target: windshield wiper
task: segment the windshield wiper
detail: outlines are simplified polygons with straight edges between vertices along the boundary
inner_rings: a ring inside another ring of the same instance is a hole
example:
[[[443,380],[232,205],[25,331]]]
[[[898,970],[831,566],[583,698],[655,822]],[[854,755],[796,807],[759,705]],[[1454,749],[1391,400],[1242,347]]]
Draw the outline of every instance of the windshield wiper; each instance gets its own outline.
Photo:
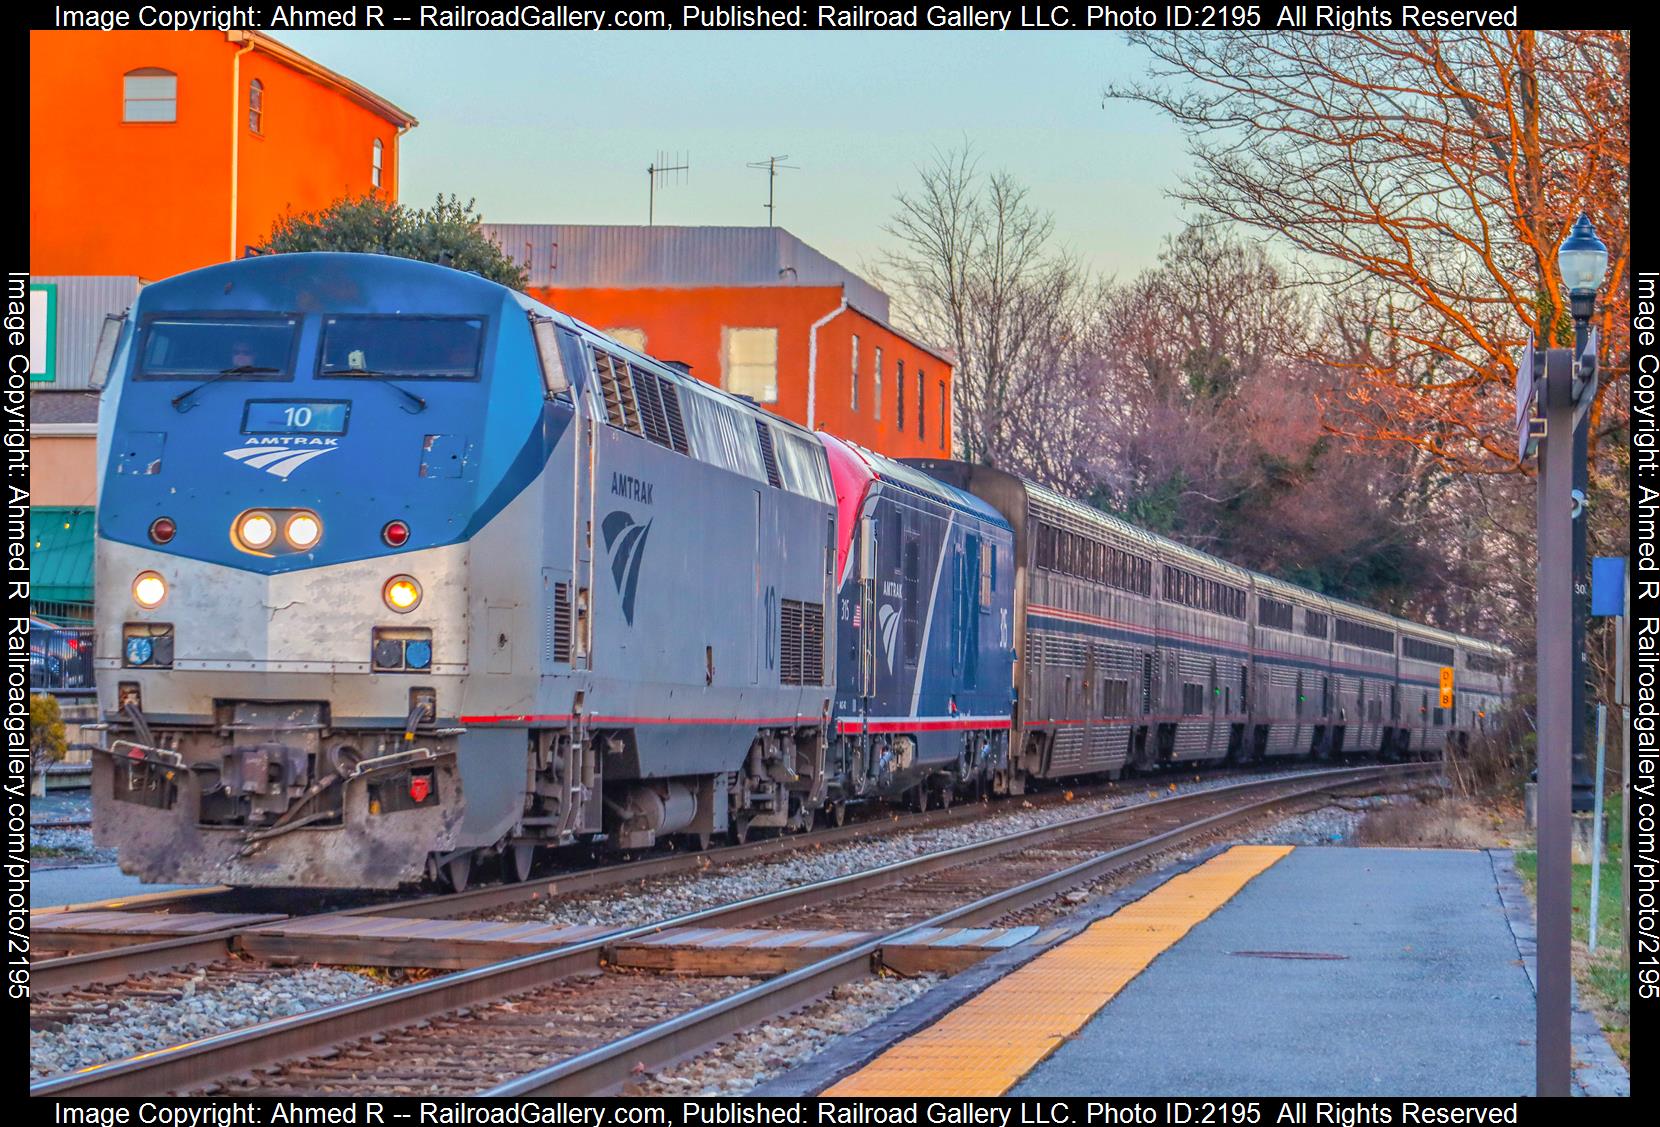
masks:
[[[422,397],[398,384],[391,382],[387,377],[389,373],[368,369],[341,369],[327,374],[335,376],[360,377],[372,378],[378,383],[394,390],[416,405],[416,413],[425,409],[428,402]]]
[[[182,404],[208,385],[230,376],[250,374],[272,374],[280,372],[279,368],[249,365],[242,365],[225,368],[172,399],[170,404],[182,413],[185,409]]]

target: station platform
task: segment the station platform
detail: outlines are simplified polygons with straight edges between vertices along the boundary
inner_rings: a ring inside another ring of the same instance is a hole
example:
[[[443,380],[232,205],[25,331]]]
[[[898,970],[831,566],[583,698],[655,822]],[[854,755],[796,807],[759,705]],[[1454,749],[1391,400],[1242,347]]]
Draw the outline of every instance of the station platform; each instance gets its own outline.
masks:
[[[992,1095],[1294,1095],[1522,1096],[1534,1090],[1533,912],[1507,852],[1244,845],[1224,847],[1090,906],[1070,923],[1071,936],[1036,955],[995,960],[950,980],[818,1062],[771,1082],[761,1093],[814,1092],[849,1096]],[[1575,1014],[1576,1076],[1583,1094],[1629,1095],[1629,1079],[1590,1015]]]

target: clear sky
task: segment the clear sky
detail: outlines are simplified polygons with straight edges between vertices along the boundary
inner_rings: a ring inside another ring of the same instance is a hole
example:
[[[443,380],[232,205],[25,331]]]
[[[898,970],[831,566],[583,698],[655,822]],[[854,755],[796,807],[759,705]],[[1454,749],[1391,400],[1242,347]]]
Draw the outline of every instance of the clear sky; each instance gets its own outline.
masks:
[[[783,153],[800,169],[782,172],[777,185],[777,223],[854,269],[872,260],[888,240],[880,228],[894,210],[894,199],[936,149],[973,142],[983,169],[1008,168],[1030,187],[1032,202],[1055,213],[1057,238],[1099,272],[1126,278],[1152,262],[1164,237],[1180,229],[1183,211],[1163,194],[1189,166],[1180,132],[1150,109],[1100,98],[1106,82],[1141,76],[1146,57],[1114,33],[579,32],[288,32],[277,37],[390,99],[422,121],[402,142],[401,199],[423,205],[440,191],[475,198],[487,221],[644,224],[647,217],[647,166],[660,150],[690,155],[686,180],[658,189],[657,222],[690,225],[764,225],[767,176],[745,164]]]

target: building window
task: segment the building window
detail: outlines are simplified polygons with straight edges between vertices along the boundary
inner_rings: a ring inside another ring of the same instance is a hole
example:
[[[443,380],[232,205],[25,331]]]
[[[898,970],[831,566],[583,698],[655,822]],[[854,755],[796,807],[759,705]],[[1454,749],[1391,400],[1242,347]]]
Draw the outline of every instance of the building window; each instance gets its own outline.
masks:
[[[257,78],[251,81],[249,89],[248,110],[248,122],[250,131],[256,134],[262,134],[263,102],[263,83]]]
[[[918,368],[916,375],[918,392],[917,431],[919,440],[925,439],[926,419],[926,376],[922,369]]]
[[[860,338],[854,334],[851,338],[851,410],[855,412],[859,410],[860,376],[859,367]]]
[[[939,449],[946,450],[947,424],[947,401],[945,383],[942,379],[938,384],[938,408],[939,414],[938,437]]]
[[[605,334],[614,340],[640,353],[645,353],[646,349],[647,335],[643,329],[630,327],[616,327],[605,330]]]
[[[875,351],[875,360],[873,372],[873,395],[874,417],[879,420],[881,416],[881,406],[883,391],[883,351],[878,347]]]
[[[158,122],[175,122],[177,118],[177,76],[172,72],[157,68],[142,68],[125,73],[123,87],[123,121],[147,123]]]
[[[906,382],[904,364],[902,360],[896,362],[896,427],[902,433],[905,425],[905,410]]]
[[[777,328],[729,328],[724,330],[724,350],[725,388],[734,394],[745,395],[759,403],[771,403],[777,400]]]
[[[372,185],[377,188],[381,187],[383,182],[383,163],[384,145],[380,139],[376,138],[373,143],[372,154],[372,164],[371,175]]]

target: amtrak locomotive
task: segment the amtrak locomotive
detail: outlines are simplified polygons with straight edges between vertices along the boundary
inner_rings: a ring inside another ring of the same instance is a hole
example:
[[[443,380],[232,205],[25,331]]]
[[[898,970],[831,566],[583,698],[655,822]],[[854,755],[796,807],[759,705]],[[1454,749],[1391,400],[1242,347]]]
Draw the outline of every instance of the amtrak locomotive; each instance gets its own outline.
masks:
[[[430,876],[461,888],[482,856],[522,880],[538,847],[594,839],[620,849],[803,828],[871,798],[947,803],[957,791],[1018,792],[1032,779],[1271,755],[1428,754],[1479,727],[1505,696],[1502,650],[1329,600],[1155,537],[1004,473],[952,463],[903,465],[783,420],[492,282],[438,266],[372,255],[298,254],[245,259],[148,285],[110,339],[100,430],[96,662],[106,738],[94,761],[95,837],[146,881],[383,888]],[[1456,701],[1443,708],[1442,683],[1457,676]]]

